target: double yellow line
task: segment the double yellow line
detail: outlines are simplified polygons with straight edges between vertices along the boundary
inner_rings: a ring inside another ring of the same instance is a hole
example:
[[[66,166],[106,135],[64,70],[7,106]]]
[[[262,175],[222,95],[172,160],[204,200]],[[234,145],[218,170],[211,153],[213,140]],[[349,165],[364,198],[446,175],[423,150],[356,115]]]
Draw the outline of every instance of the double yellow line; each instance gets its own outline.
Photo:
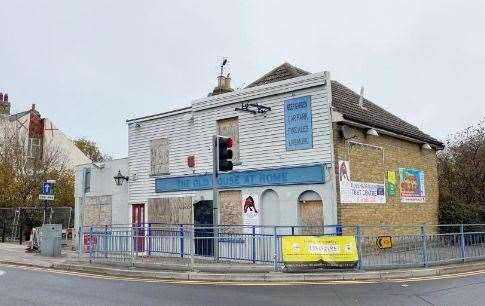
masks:
[[[444,275],[407,278],[364,280],[339,280],[317,281],[277,281],[253,282],[231,281],[180,280],[160,279],[137,277],[119,276],[115,276],[73,271],[61,270],[46,268],[35,267],[4,264],[0,264],[1,267],[20,269],[31,271],[55,273],[63,275],[108,280],[151,283],[170,284],[199,285],[234,286],[283,286],[306,285],[338,285],[361,284],[386,283],[401,283],[427,281],[473,276],[485,274],[485,270],[474,271]]]

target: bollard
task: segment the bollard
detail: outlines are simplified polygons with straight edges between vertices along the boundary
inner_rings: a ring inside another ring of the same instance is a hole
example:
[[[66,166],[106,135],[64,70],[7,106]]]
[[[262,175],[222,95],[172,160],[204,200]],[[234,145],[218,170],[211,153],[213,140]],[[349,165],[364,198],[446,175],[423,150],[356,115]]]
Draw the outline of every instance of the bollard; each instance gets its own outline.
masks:
[[[466,246],[465,241],[464,230],[464,226],[462,223],[460,226],[460,253],[462,261],[464,262],[466,261],[466,257],[465,248]]]
[[[424,224],[422,225],[421,226],[421,243],[422,245],[421,250],[422,260],[422,264],[424,267],[428,266],[428,257],[426,237],[426,225]]]

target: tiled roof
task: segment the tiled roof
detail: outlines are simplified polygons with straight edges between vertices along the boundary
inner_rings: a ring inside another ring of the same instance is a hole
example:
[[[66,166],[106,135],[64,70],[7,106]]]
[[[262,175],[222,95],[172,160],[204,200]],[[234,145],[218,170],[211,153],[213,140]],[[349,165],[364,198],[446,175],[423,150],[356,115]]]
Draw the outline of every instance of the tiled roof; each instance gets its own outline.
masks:
[[[343,114],[344,118],[349,120],[385,130],[416,139],[429,143],[441,148],[443,145],[440,141],[428,135],[415,126],[405,121],[394,115],[370,101],[364,98],[362,108],[358,103],[360,95],[351,90],[337,81],[331,81],[332,97],[332,104],[335,110]]]
[[[359,95],[337,81],[332,81],[331,85],[332,89],[332,105],[335,110],[343,114],[344,118],[352,121],[384,130],[432,144],[440,148],[443,148],[443,143],[421,131],[415,126],[401,119],[368,100],[364,99],[363,107],[358,105]],[[310,74],[310,73],[286,63],[283,63],[246,87],[252,87],[266,84],[285,80],[296,77]]]
[[[247,88],[253,87],[284,80],[310,74],[310,73],[299,68],[293,66],[288,63],[283,63],[283,64],[275,68],[269,72],[247,86]]]

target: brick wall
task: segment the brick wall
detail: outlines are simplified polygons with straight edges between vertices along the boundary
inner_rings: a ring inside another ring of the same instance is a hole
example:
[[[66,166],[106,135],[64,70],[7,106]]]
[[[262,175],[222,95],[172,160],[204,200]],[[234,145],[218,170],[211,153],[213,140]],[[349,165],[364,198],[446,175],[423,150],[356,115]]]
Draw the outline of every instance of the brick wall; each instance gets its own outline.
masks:
[[[360,203],[340,204],[339,183],[337,178],[337,187],[338,217],[339,223],[344,225],[359,224],[365,225],[408,224],[438,224],[438,192],[436,151],[423,149],[419,144],[380,134],[378,137],[367,135],[360,129],[352,128],[352,133],[357,136],[350,141],[363,143],[367,145],[355,144],[345,141],[338,132],[334,133],[336,163],[335,168],[338,176],[338,160],[348,160],[350,164],[350,176],[352,181],[381,183],[385,182],[386,171],[395,171],[397,181],[396,196],[388,196],[386,191],[386,204]],[[399,168],[415,168],[424,171],[426,198],[424,203],[401,203],[399,188]],[[408,233],[408,229],[404,228],[383,229],[379,230],[379,235],[385,232]],[[370,235],[371,230],[366,228]],[[334,126],[335,131],[339,130]]]

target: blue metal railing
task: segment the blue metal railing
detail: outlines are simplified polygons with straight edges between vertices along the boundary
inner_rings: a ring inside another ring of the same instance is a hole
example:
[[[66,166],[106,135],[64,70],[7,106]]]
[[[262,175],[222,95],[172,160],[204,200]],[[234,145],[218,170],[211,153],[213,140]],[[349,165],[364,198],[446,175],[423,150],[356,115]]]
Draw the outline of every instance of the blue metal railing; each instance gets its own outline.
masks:
[[[409,267],[426,266],[454,262],[464,262],[477,259],[485,258],[485,225],[480,224],[450,225],[418,225],[382,226],[356,225],[342,226],[338,225],[324,226],[260,226],[224,225],[217,227],[218,238],[214,238],[214,227],[200,227],[184,224],[159,224],[151,223],[138,226],[113,226],[91,227],[83,232],[89,234],[88,247],[90,261],[125,261],[133,264],[139,261],[149,261],[156,262],[168,257],[186,260],[192,254],[199,259],[207,261],[218,260],[270,264],[277,270],[282,264],[281,243],[283,235],[348,235],[355,236],[359,260],[356,268],[363,269]],[[376,242],[379,237],[385,235],[392,236],[392,249],[380,249]],[[214,247],[218,247],[219,259],[213,258]]]

